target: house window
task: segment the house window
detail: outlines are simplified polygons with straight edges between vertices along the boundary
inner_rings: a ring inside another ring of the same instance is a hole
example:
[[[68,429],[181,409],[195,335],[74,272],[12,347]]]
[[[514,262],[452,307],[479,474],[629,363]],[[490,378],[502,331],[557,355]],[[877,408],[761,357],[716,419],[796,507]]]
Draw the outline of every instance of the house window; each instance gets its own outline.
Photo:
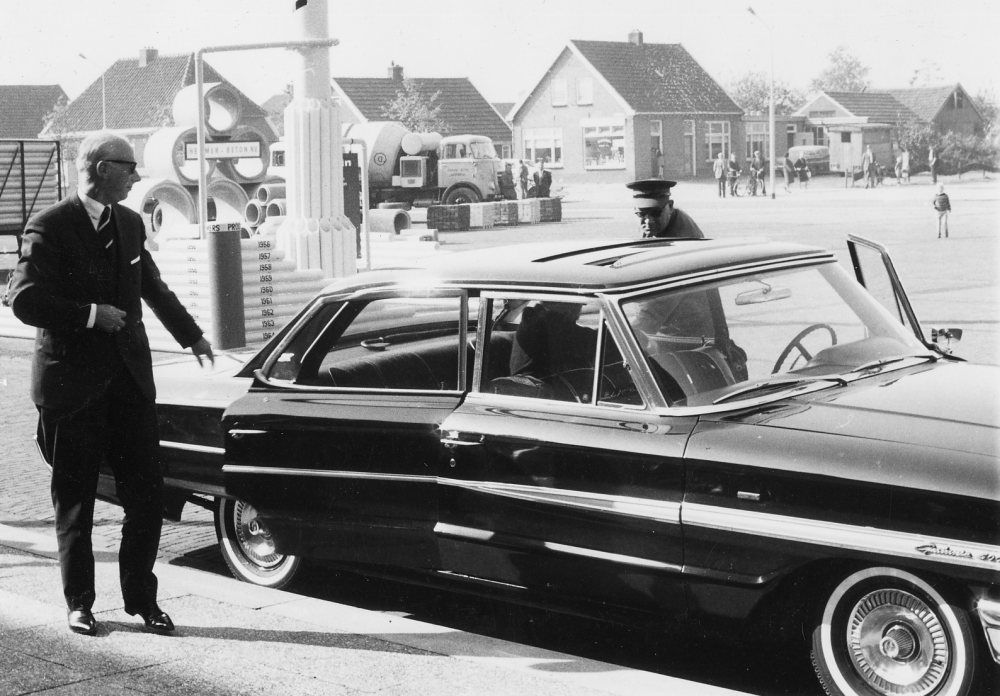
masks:
[[[584,142],[584,168],[588,170],[611,169],[622,169],[626,168],[625,159],[625,119],[595,119],[581,122]]]
[[[576,80],[577,99],[576,103],[579,105],[589,105],[593,104],[593,85],[592,78],[588,77],[583,77]]]
[[[566,106],[568,102],[567,93],[567,81],[564,79],[553,79],[551,83],[551,102],[552,106]]]
[[[524,147],[523,151],[526,159],[530,162],[538,163],[542,162],[554,167],[561,167],[563,162],[562,157],[563,144],[562,137],[562,129],[525,129],[523,135]]]
[[[769,151],[769,127],[768,123],[760,122],[746,122],[746,160],[752,159],[754,151],[759,151],[762,157],[767,158]]]
[[[841,132],[841,142],[844,143],[850,143],[851,141],[851,134],[852,133],[844,131],[846,132]]]
[[[650,123],[651,149],[655,150],[658,154],[662,154],[663,150],[662,141],[662,120],[651,120]]]
[[[826,126],[815,126],[810,128],[813,134],[813,144],[817,146],[824,146],[828,145],[828,138]]]
[[[726,157],[731,150],[730,133],[730,123],[727,121],[710,121],[705,123],[707,127],[705,136],[706,140],[706,148],[707,156],[706,161],[711,161],[717,158],[720,151]]]
[[[954,109],[964,109],[964,96],[962,92],[956,91],[954,94]]]

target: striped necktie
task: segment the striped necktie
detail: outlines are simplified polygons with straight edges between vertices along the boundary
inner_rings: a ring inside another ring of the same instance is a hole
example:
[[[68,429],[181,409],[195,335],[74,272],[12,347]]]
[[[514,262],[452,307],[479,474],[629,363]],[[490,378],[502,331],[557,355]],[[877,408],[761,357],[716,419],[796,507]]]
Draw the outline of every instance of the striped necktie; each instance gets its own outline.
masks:
[[[106,206],[102,212],[98,226],[97,233],[99,242],[110,260],[115,258],[115,251],[113,247],[115,240],[115,225],[111,218],[112,212],[111,206]]]

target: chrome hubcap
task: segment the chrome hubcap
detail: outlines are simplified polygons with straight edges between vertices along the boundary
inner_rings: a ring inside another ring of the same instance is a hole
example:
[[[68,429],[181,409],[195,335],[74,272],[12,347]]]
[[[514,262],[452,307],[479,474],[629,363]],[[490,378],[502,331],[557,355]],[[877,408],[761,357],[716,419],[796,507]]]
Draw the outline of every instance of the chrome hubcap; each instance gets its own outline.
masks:
[[[236,501],[233,508],[234,527],[240,547],[244,554],[256,564],[265,568],[275,567],[283,561],[284,556],[276,553],[272,538],[269,531],[263,523],[258,519],[256,510],[250,505],[241,501]]]
[[[866,682],[880,694],[890,695],[901,694],[924,696],[933,693],[947,675],[951,655],[947,637],[937,614],[921,600],[907,592],[895,589],[883,589],[864,595],[852,611],[847,626],[847,638],[850,656],[857,671]]]

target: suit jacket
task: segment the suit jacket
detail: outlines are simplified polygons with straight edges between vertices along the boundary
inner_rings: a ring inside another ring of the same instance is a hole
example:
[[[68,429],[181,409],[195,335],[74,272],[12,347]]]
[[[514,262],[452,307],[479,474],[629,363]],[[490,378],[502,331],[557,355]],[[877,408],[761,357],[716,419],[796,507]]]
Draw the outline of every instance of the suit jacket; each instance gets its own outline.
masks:
[[[9,298],[13,313],[24,323],[37,327],[30,396],[38,406],[74,411],[105,390],[124,363],[145,397],[151,401],[156,398],[149,345],[142,318],[143,299],[182,347],[193,346],[203,335],[196,323],[163,281],[145,244],[145,227],[139,214],[119,204],[113,204],[113,218],[116,223],[116,258],[112,261],[100,245],[92,223],[79,196],[75,193],[32,217],[26,226]],[[112,335],[96,327],[86,328],[91,304],[111,304],[126,312],[126,326]]]
[[[664,229],[654,236],[658,238],[692,238],[705,239],[704,235],[700,228],[691,217],[678,208],[674,208],[667,224]]]

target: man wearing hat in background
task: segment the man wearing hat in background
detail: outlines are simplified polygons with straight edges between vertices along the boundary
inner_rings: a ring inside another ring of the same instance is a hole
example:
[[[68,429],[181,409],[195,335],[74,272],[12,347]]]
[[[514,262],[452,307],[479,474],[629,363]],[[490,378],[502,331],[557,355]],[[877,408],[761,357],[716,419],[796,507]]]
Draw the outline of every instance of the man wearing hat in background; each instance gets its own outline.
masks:
[[[679,209],[675,208],[670,197],[670,188],[676,185],[675,181],[656,179],[644,179],[625,184],[628,188],[634,191],[633,200],[643,233],[644,238],[654,237],[687,238],[704,238],[704,234],[691,217]]]

